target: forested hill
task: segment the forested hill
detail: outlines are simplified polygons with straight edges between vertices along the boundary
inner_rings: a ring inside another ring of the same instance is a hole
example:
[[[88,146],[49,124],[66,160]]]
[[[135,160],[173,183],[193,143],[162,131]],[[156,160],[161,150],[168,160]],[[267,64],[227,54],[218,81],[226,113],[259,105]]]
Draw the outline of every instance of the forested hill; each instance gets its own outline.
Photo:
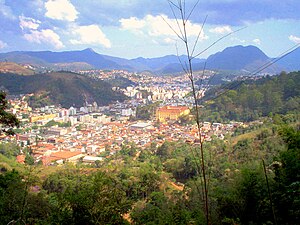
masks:
[[[283,114],[299,112],[300,108],[300,71],[298,72],[294,72],[287,74],[282,72],[280,75],[271,77],[269,76],[256,81],[251,81],[237,82],[225,85],[222,88],[226,90],[225,92],[217,97],[212,97],[215,90],[208,93],[212,100],[206,102],[205,107],[202,111],[202,115],[205,120],[217,121],[228,120],[249,121],[257,119],[262,116],[267,116],[271,114]]]
[[[0,79],[1,89],[7,90],[9,94],[25,94],[34,93],[35,95],[30,98],[30,102],[33,107],[38,107],[50,104],[59,104],[65,107],[75,106],[80,107],[86,102],[90,103],[95,101],[100,105],[106,105],[114,101],[122,101],[126,99],[126,96],[121,93],[112,91],[112,87],[110,84],[100,80],[95,80],[79,74],[68,72],[53,72],[51,73],[41,74],[30,76],[22,76],[14,74],[0,73]]]

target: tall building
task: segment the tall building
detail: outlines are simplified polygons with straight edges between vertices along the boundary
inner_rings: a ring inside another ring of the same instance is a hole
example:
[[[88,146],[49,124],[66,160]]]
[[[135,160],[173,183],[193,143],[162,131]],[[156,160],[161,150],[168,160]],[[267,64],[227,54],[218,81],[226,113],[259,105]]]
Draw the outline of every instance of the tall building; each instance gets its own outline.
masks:
[[[71,116],[76,115],[77,111],[76,108],[72,107],[70,107],[69,110],[69,115]]]
[[[169,120],[178,120],[179,117],[183,115],[188,115],[190,112],[189,108],[185,106],[164,106],[162,107],[157,109],[156,113],[156,117],[159,122],[165,122]]]

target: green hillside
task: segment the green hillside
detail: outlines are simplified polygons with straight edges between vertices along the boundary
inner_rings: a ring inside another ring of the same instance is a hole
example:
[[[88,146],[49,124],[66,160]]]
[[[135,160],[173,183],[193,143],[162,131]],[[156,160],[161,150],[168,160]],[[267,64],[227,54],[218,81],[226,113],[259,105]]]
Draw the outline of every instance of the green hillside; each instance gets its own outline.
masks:
[[[282,72],[279,76],[267,77],[254,81],[253,80],[241,82],[235,82],[224,85],[220,88],[224,94],[218,96],[219,90],[214,89],[207,93],[207,97],[208,101],[203,105],[205,106],[201,111],[202,117],[204,120],[215,121],[237,120],[238,121],[248,121],[255,120],[262,116],[267,116],[271,114],[280,114],[297,113],[300,109],[300,72],[294,72],[287,74]],[[219,97],[214,97],[216,95]]]
[[[21,76],[14,74],[0,74],[0,80],[1,86],[7,90],[11,94],[26,94],[33,93],[35,94],[30,100],[32,106],[42,106],[50,103],[53,104],[59,104],[64,107],[77,106],[77,107],[81,106],[86,102],[96,102],[100,105],[106,105],[114,101],[123,101],[126,97],[121,93],[112,91],[111,85],[103,81],[95,80],[79,74],[68,72],[51,72],[53,73],[40,74],[32,76]]]

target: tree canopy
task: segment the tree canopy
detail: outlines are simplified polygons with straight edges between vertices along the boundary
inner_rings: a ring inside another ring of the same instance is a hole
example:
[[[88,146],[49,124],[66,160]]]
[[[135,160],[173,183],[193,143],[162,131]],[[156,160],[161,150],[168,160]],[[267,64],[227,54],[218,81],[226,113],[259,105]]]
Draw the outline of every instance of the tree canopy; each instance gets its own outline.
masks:
[[[0,91],[0,134],[3,132],[7,134],[12,134],[14,133],[12,129],[14,127],[18,127],[20,123],[19,122],[19,121],[15,115],[9,112],[7,112],[8,107],[8,103],[6,99],[6,93],[2,91]]]
[[[201,115],[204,120],[218,122],[234,120],[237,121],[252,121],[264,116],[268,116],[271,114],[281,114],[296,113],[300,111],[300,72],[294,72],[287,74],[283,72],[278,76],[269,77],[269,76],[255,81],[251,80],[240,82],[236,81],[219,87],[224,90],[224,94],[219,95],[218,97],[214,97],[215,89],[208,92],[206,97],[209,101],[204,104],[205,107],[201,109]]]

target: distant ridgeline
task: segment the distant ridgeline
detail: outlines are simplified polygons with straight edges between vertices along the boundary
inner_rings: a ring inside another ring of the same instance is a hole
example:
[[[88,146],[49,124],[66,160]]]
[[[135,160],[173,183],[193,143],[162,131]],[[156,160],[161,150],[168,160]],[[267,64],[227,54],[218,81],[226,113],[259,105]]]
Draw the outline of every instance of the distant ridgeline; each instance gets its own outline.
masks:
[[[110,84],[100,80],[95,80],[79,74],[68,72],[51,72],[53,73],[40,74],[29,76],[24,76],[8,73],[0,73],[0,89],[4,90],[13,95],[34,93],[35,95],[30,98],[30,104],[34,107],[39,107],[51,104],[59,104],[64,107],[76,106],[77,107],[81,106],[86,102],[96,102],[100,105],[106,105],[114,101],[124,101],[127,97],[121,93],[113,91]]]
[[[255,120],[262,116],[267,116],[273,114],[280,114],[297,113],[300,109],[300,72],[294,72],[287,74],[283,72],[280,75],[271,77],[269,76],[255,81],[251,80],[240,83],[237,81],[221,86],[221,89],[226,90],[220,95],[215,98],[215,94],[218,92],[215,88],[209,91],[206,96],[206,101],[204,104],[205,108],[201,109],[201,115],[204,120],[213,121],[235,120],[240,121],[248,121]]]
[[[91,49],[87,49],[80,51],[66,51],[62,52],[40,51],[20,51],[4,53],[0,53],[0,62],[4,62],[8,61],[23,64],[33,65],[38,68],[47,68],[51,70],[85,70],[90,69],[113,70],[144,71],[150,71],[156,74],[171,74],[183,72],[180,62],[185,62],[187,58],[183,55],[181,56],[171,55],[155,58],[141,58],[129,59],[121,58],[100,54]],[[193,66],[194,70],[203,70],[203,68],[213,70],[248,71],[252,71],[270,62],[273,58],[268,57],[263,51],[254,46],[239,46],[226,47],[223,51],[210,55],[207,59],[193,58]],[[262,71],[263,73],[267,73],[275,74],[281,71],[295,71],[300,70],[299,60],[300,54],[300,48],[298,48],[279,61]]]

